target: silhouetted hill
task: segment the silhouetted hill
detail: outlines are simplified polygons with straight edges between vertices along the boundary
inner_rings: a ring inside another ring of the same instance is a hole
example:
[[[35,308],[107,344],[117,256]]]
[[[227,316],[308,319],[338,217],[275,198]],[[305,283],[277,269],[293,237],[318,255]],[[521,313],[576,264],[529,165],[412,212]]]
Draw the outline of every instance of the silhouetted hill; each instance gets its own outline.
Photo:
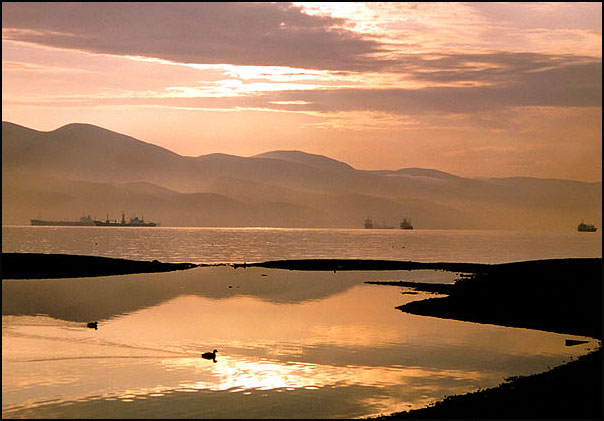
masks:
[[[288,151],[273,151],[255,155],[256,158],[268,158],[297,163],[325,170],[338,171],[355,171],[355,169],[348,164],[324,156],[293,150]]]
[[[463,178],[441,171],[432,169],[412,168],[405,168],[394,171],[392,171],[387,175],[397,175],[419,177],[428,177],[438,179],[438,178],[445,179],[453,179],[460,180]]]
[[[289,187],[312,191],[337,190],[343,188],[344,179],[336,176],[331,171],[297,162],[271,158],[253,157],[240,157],[223,154],[211,154],[196,158],[197,170],[199,175],[209,181],[225,177],[229,177],[264,183],[279,183]]]
[[[403,217],[411,218],[416,228],[446,229],[450,228],[537,229],[572,230],[582,218],[601,225],[601,183],[516,177],[499,179],[468,179],[433,169],[410,168],[372,171],[357,170],[345,163],[323,156],[297,151],[274,151],[248,157],[220,154],[186,157],[140,140],[88,124],[70,124],[49,132],[41,132],[11,123],[2,122],[3,224],[28,224],[30,218],[76,219],[83,214],[119,217],[122,210],[130,214],[144,212],[147,219],[158,220],[165,225],[220,226],[360,227],[367,216],[390,225],[397,225]]]
[[[192,162],[166,149],[108,130],[88,124],[69,124],[53,131],[31,133],[30,129],[10,127],[6,132],[4,122],[2,135],[3,153],[2,159],[3,169],[58,176],[82,180],[110,182],[149,181],[157,184],[163,180],[170,184],[186,178],[194,166]]]

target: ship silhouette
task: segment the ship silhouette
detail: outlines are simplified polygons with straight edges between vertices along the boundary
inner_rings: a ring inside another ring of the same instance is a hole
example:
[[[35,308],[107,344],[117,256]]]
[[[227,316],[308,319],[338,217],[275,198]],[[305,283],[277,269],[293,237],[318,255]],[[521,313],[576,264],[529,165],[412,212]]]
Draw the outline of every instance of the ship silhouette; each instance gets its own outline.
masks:
[[[589,223],[584,223],[582,220],[581,222],[577,228],[579,232],[595,232],[598,230],[597,229],[594,225]]]
[[[127,227],[154,227],[158,225],[158,223],[152,222],[145,222],[142,216],[140,220],[136,215],[127,222],[123,211],[121,221],[114,220],[110,220],[108,214],[105,221],[97,220],[93,220],[90,215],[81,217],[79,221],[58,221],[35,219],[30,219],[31,225],[38,226],[95,226],[106,227],[110,226]]]

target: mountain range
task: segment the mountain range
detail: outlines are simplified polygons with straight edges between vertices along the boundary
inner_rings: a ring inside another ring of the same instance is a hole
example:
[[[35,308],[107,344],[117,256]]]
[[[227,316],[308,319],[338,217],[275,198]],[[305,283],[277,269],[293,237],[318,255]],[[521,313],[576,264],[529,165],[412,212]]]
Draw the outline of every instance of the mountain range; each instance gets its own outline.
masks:
[[[3,225],[28,224],[31,218],[75,220],[86,214],[101,219],[120,219],[122,211],[131,216],[144,214],[145,219],[160,222],[162,226],[230,226],[362,228],[364,219],[371,216],[375,223],[398,226],[402,218],[411,218],[416,229],[500,229],[573,230],[582,219],[601,225],[602,211],[602,183],[522,177],[496,178],[464,178],[434,169],[410,168],[395,170],[358,170],[347,164],[324,156],[297,151],[272,151],[249,157],[243,157],[218,153],[195,157],[183,156],[149,143],[89,124],[70,124],[49,132],[38,131],[8,122],[2,122],[2,221]]]

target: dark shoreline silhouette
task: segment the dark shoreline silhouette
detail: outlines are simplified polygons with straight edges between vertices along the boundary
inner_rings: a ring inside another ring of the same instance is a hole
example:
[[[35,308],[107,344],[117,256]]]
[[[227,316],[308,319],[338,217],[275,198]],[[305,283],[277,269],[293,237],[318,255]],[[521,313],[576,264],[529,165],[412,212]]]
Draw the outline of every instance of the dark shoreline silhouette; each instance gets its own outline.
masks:
[[[492,265],[475,263],[425,262],[360,259],[300,259],[296,260],[281,260],[253,263],[235,264],[232,266],[236,268],[243,267],[260,267],[278,269],[317,271],[350,270],[419,270],[423,269],[470,273],[476,273],[485,271]]]
[[[190,263],[163,263],[156,260],[150,262],[92,256],[60,254],[25,253],[6,253],[2,252],[2,279],[30,279],[53,278],[89,277],[141,273],[151,273],[190,269],[198,265]]]
[[[416,288],[429,292],[434,291],[448,294],[447,297],[427,299],[408,303],[396,308],[413,314],[516,327],[529,328],[555,332],[582,335],[602,339],[602,258],[592,259],[558,259],[510,263],[493,265],[473,276],[458,280],[452,285],[433,285],[417,284]]]

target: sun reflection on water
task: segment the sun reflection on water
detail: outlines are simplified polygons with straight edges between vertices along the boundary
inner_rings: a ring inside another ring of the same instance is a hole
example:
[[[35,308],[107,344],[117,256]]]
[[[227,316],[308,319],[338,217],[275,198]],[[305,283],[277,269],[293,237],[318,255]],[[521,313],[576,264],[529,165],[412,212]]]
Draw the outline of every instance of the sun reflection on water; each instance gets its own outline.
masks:
[[[147,413],[148,417],[185,417],[208,418],[308,416],[317,417],[361,417],[421,407],[449,395],[494,386],[507,377],[543,371],[596,345],[594,341],[575,347],[565,347],[564,339],[572,336],[409,315],[394,309],[405,300],[420,299],[423,295],[400,295],[400,288],[353,283],[317,299],[281,302],[262,297],[270,282],[302,289],[332,281],[334,285],[347,274],[332,275],[313,285],[309,280],[313,275],[265,270],[238,272],[223,267],[161,277],[171,285],[191,275],[211,297],[195,294],[169,296],[162,302],[100,320],[98,330],[88,329],[85,322],[66,321],[42,315],[2,316],[2,383],[3,417],[38,416],[82,418],[103,412],[108,418]],[[155,275],[133,277],[132,292],[147,291]],[[216,299],[211,294],[232,284],[241,285],[243,292]],[[217,363],[200,358],[201,353],[217,348]],[[318,401],[332,413],[319,410]]]

